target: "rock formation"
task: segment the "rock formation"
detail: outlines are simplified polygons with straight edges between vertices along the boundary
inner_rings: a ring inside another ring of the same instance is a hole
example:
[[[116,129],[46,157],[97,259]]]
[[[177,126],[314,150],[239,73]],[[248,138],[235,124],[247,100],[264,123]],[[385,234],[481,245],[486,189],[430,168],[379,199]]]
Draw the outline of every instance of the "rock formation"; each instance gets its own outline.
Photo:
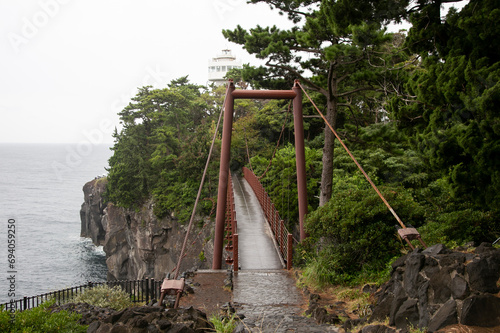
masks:
[[[175,268],[185,235],[187,227],[170,217],[159,219],[153,214],[153,203],[150,201],[143,205],[140,210],[124,209],[104,200],[103,195],[106,185],[105,177],[88,182],[83,188],[84,194],[84,202],[81,208],[81,237],[90,237],[95,245],[102,245],[106,254],[108,271],[108,280],[133,280],[148,277],[156,279],[162,279]],[[203,221],[204,228],[193,228],[188,242],[187,255],[183,260],[181,271],[190,270],[194,268],[208,268],[209,264],[205,258],[213,257],[213,242],[210,242],[213,226],[210,221]]]
[[[100,308],[84,303],[68,303],[61,306],[54,306],[51,312],[67,311],[77,313],[83,315],[78,324],[85,325],[89,325],[87,332],[92,333],[122,332],[126,333],[131,332],[214,332],[213,326],[208,320],[205,313],[191,307],[186,309],[181,308],[164,310],[163,308],[154,306],[145,306],[129,308],[119,311],[107,308]]]
[[[106,178],[97,178],[85,184],[83,188],[84,196],[84,202],[81,207],[80,213],[81,225],[81,237],[91,238],[94,244],[98,246],[104,245],[105,235],[105,230],[106,226],[102,223],[102,219],[107,203],[103,197],[106,186]]]
[[[418,249],[400,258],[393,263],[391,278],[376,294],[378,300],[369,321],[383,321],[389,317],[389,325],[406,332],[410,327],[427,328],[427,332],[435,332],[449,325],[459,324],[471,326],[492,327],[500,326],[500,249],[495,249],[489,244],[483,243],[479,247],[466,249],[462,252],[458,251],[452,251],[440,244],[435,245],[424,250]]]

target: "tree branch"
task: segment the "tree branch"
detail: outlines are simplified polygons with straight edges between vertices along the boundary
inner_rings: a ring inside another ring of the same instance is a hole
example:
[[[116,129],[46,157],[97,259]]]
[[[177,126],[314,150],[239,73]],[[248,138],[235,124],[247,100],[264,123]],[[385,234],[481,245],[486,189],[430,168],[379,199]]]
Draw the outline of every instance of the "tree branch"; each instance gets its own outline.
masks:
[[[363,87],[359,88],[349,91],[339,94],[336,95],[336,97],[343,97],[348,96],[357,92],[363,91],[374,90],[374,88],[370,86],[366,86],[368,87]]]
[[[266,62],[266,66],[270,66],[269,67],[282,69],[290,72],[297,76],[300,80],[307,84],[311,89],[319,92],[326,95],[326,91],[318,85],[317,85],[310,80],[305,77],[301,74],[295,69],[291,67],[274,64],[270,63],[270,59]]]

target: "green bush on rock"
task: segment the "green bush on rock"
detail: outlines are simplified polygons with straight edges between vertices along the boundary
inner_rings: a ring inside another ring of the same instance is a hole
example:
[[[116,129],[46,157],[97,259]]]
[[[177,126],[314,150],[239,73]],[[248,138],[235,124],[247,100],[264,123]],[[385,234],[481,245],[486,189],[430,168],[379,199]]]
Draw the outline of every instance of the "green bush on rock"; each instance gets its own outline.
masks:
[[[392,258],[401,254],[401,244],[396,235],[396,228],[397,222],[377,194],[370,188],[338,183],[336,193],[328,203],[310,214],[306,220],[306,229],[310,236],[299,251],[305,264],[304,278],[310,282],[319,286],[327,284],[350,284],[358,282],[362,279],[378,279],[383,278],[382,273],[387,271],[387,264]],[[416,227],[423,223],[425,211],[423,207],[415,202],[409,191],[399,187],[381,187],[380,190],[406,224],[410,224]]]
[[[125,308],[135,306],[135,305],[130,299],[130,295],[126,292],[122,290],[119,286],[110,287],[106,285],[100,285],[88,290],[83,293],[76,296],[71,302],[78,303],[85,303],[93,305],[99,307],[107,308],[111,308],[117,310],[121,310]]]
[[[0,311],[0,332],[14,332],[46,333],[69,332],[75,333],[87,331],[87,326],[80,325],[76,322],[81,318],[81,315],[75,313],[71,313],[67,311],[62,311],[51,313],[49,307],[54,304],[54,301],[48,301],[37,307],[29,310],[21,311],[23,312],[16,311],[13,317],[11,317],[11,313],[4,310]]]

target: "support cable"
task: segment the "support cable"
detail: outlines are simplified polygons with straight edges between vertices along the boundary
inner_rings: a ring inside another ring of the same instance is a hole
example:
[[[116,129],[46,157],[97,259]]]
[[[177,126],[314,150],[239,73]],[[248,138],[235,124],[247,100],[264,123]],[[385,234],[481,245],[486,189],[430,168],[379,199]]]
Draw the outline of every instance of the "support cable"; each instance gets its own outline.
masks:
[[[322,118],[346,151],[370,184],[396,219],[403,229],[406,229],[406,227],[399,217],[384,197],[373,182],[353,155],[327,120],[323,114],[312,100],[308,94],[300,83],[298,84],[309,100],[315,108],[316,110]]]
[[[221,112],[220,113],[216,128],[213,137],[212,142],[201,181],[193,209],[190,219],[181,251],[177,265],[175,269],[176,273],[175,274],[174,280],[177,280],[179,273],[181,264],[184,257],[184,254],[189,234],[192,228],[193,223],[196,210],[201,196],[202,190],[213,150],[219,127],[222,118],[223,110],[225,109],[225,105],[229,88],[229,83],[226,88],[226,92]]]

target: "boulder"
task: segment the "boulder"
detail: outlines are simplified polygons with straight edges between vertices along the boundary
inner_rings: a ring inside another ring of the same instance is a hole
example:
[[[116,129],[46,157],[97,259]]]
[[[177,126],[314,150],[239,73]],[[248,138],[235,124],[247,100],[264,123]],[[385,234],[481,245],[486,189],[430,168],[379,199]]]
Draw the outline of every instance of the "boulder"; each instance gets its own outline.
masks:
[[[500,298],[490,294],[484,294],[482,295],[472,296],[464,300],[462,309],[462,313],[460,323],[464,325],[486,327],[494,327],[500,325]]]
[[[439,309],[433,317],[430,322],[428,326],[428,332],[434,332],[449,325],[458,324],[457,311],[457,305],[455,300],[451,299],[444,304]]]

